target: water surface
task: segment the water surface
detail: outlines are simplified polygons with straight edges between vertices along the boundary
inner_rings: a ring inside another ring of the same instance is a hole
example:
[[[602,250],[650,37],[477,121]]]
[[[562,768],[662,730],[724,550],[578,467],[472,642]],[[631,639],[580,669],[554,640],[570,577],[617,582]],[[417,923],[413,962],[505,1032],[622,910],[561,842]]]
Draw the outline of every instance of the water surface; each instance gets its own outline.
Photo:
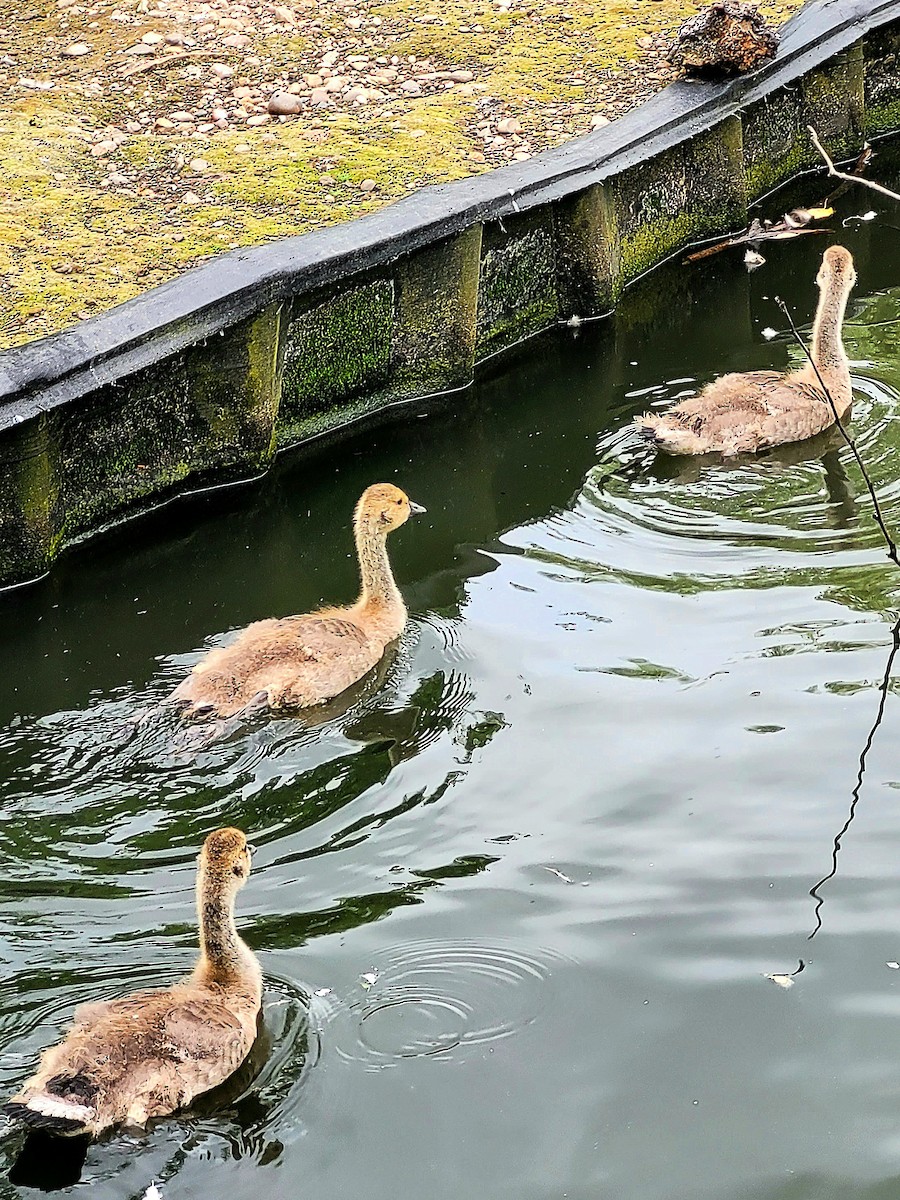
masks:
[[[489,1200],[787,1200],[894,1196],[900,1184],[900,788],[896,683],[890,657],[900,577],[886,560],[857,469],[837,438],[743,463],[657,461],[636,442],[629,419],[724,372],[800,362],[773,297],[783,294],[808,332],[820,252],[835,239],[854,251],[860,275],[845,331],[857,395],[853,426],[890,519],[900,525],[900,236],[886,202],[878,221],[765,248],[766,267],[748,276],[737,253],[687,267],[677,261],[629,293],[614,319],[550,333],[484,371],[471,391],[316,452],[285,458],[265,482],[171,508],[71,552],[40,585],[1,596],[0,761],[0,1092],[13,1091],[83,998],[166,982],[189,968],[195,942],[192,894],[196,853],[207,832],[229,822],[248,830],[259,851],[239,903],[241,923],[266,972],[265,1033],[247,1075],[217,1102],[155,1126],[143,1139],[118,1136],[90,1148],[71,1196],[127,1200],[157,1180],[166,1197]],[[387,669],[319,728],[297,719],[260,720],[209,746],[193,746],[171,722],[131,723],[182,677],[203,650],[251,620],[351,598],[357,581],[348,524],[359,491],[377,479],[396,481],[429,510],[391,538],[394,566],[413,618]],[[22,1138],[4,1135],[2,1196],[17,1197],[50,1180],[52,1153],[16,1163]],[[847,831],[858,761],[884,701]],[[764,976],[793,971],[806,964],[785,989]],[[848,197],[842,216],[873,206]]]

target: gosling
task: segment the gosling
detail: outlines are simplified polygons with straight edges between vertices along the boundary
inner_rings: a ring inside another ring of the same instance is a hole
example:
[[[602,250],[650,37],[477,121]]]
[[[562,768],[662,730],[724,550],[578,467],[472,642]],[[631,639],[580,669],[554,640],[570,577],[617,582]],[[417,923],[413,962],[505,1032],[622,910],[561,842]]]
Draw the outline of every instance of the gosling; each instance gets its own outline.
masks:
[[[820,295],[812,333],[811,355],[822,381],[810,363],[785,376],[771,370],[728,374],[709,384],[699,395],[682,401],[663,414],[646,413],[634,419],[644,437],[672,455],[695,455],[718,452],[725,456],[758,452],[778,445],[806,440],[835,424],[835,413],[822,389],[823,382],[842,421],[852,406],[852,391],[848,360],[840,336],[848,298],[856,280],[852,256],[844,247],[834,246],[826,249],[817,277]]]
[[[386,548],[386,535],[403,525],[412,513],[426,512],[397,487],[385,483],[369,486],[359,499],[354,516],[354,532],[361,577],[361,591],[356,603],[347,607],[328,607],[306,615],[259,620],[242,631],[231,645],[211,651],[193,669],[192,674],[171,693],[167,700],[183,704],[185,716],[233,717],[247,711],[265,708],[276,710],[305,709],[330,701],[364,677],[381,659],[388,645],[397,639],[405,626],[408,613],[394,580]]]
[[[235,896],[250,874],[252,849],[240,829],[224,828],[208,835],[200,855],[196,890],[201,954],[190,977],[170,988],[139,991],[120,999],[86,1004],[75,1010],[74,1023],[63,1041],[43,1052],[37,1071],[3,1108],[8,1117],[60,1136],[97,1136],[118,1125],[141,1130],[151,1119],[169,1115],[225,1081],[243,1063],[255,1040],[261,1003],[262,977],[257,958],[237,934],[234,918]]]

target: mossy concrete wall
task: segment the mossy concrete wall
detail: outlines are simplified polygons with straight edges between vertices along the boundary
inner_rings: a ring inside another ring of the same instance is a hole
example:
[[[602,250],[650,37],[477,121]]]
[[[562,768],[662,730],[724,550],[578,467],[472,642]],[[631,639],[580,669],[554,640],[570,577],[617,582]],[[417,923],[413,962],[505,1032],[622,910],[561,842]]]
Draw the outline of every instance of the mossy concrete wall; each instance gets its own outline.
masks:
[[[686,244],[745,225],[750,202],[817,161],[805,128],[812,123],[836,157],[856,155],[864,137],[900,131],[900,0],[814,0],[789,24],[779,57],[755,77],[724,85],[675,85],[608,128],[522,164],[419,194],[354,223],[221,258],[73,330],[0,356],[0,586],[40,575],[66,544],[181,491],[258,474],[281,449],[403,400],[458,388],[470,382],[476,362],[564,318],[597,316],[613,307],[631,281]]]

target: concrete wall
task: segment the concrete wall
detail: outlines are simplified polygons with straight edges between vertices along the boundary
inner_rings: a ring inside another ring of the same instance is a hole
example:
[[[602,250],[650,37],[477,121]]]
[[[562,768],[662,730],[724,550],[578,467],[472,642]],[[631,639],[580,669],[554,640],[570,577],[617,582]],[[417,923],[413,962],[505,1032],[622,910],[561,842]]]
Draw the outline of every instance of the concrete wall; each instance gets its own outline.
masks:
[[[855,156],[864,137],[900,131],[900,0],[824,0],[810,5],[789,25],[778,59],[752,78],[724,85],[676,84],[614,125],[522,164],[420,194],[354,223],[223,257],[77,328],[0,356],[0,586],[35,578],[73,540],[185,490],[258,474],[282,449],[404,399],[465,386],[477,361],[574,313],[587,318],[610,310],[630,281],[690,242],[745,226],[749,203],[818,160],[805,130],[812,123],[835,156]]]

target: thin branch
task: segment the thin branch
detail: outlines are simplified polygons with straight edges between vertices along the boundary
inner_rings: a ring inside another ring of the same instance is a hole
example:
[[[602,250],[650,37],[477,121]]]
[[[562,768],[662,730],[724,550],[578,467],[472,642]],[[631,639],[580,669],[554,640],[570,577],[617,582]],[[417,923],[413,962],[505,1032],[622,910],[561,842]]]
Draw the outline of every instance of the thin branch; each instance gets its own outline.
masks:
[[[119,73],[123,79],[149,70],[168,66],[192,57],[212,55],[215,51],[207,50],[192,50],[178,53],[159,58],[154,58],[123,70]]]
[[[875,519],[888,546],[887,555],[896,565],[900,566],[897,546],[887,528],[873,484],[854,441],[845,428],[830,392],[824,381],[816,363],[797,329],[786,303],[777,296],[776,301],[786,317],[792,334],[811,365],[830,407],[838,430],[851,451],[864,479],[872,501]]]
[[[879,690],[880,698],[874,722],[870,729],[859,759],[856,781],[851,794],[851,802],[847,819],[833,841],[831,870],[810,889],[809,895],[815,899],[815,926],[806,940],[812,940],[822,927],[822,919],[821,910],[825,899],[819,893],[819,889],[836,876],[838,868],[838,856],[842,846],[842,841],[854,819],[865,775],[867,757],[883,719],[894,660],[900,650],[900,617],[892,627],[892,643]]]
[[[835,166],[833,161],[823,147],[813,126],[807,126],[808,132],[815,147],[825,161],[829,175],[849,183],[858,183],[892,199],[900,201],[900,194],[893,191],[877,183],[857,175],[852,175],[838,170]]]

